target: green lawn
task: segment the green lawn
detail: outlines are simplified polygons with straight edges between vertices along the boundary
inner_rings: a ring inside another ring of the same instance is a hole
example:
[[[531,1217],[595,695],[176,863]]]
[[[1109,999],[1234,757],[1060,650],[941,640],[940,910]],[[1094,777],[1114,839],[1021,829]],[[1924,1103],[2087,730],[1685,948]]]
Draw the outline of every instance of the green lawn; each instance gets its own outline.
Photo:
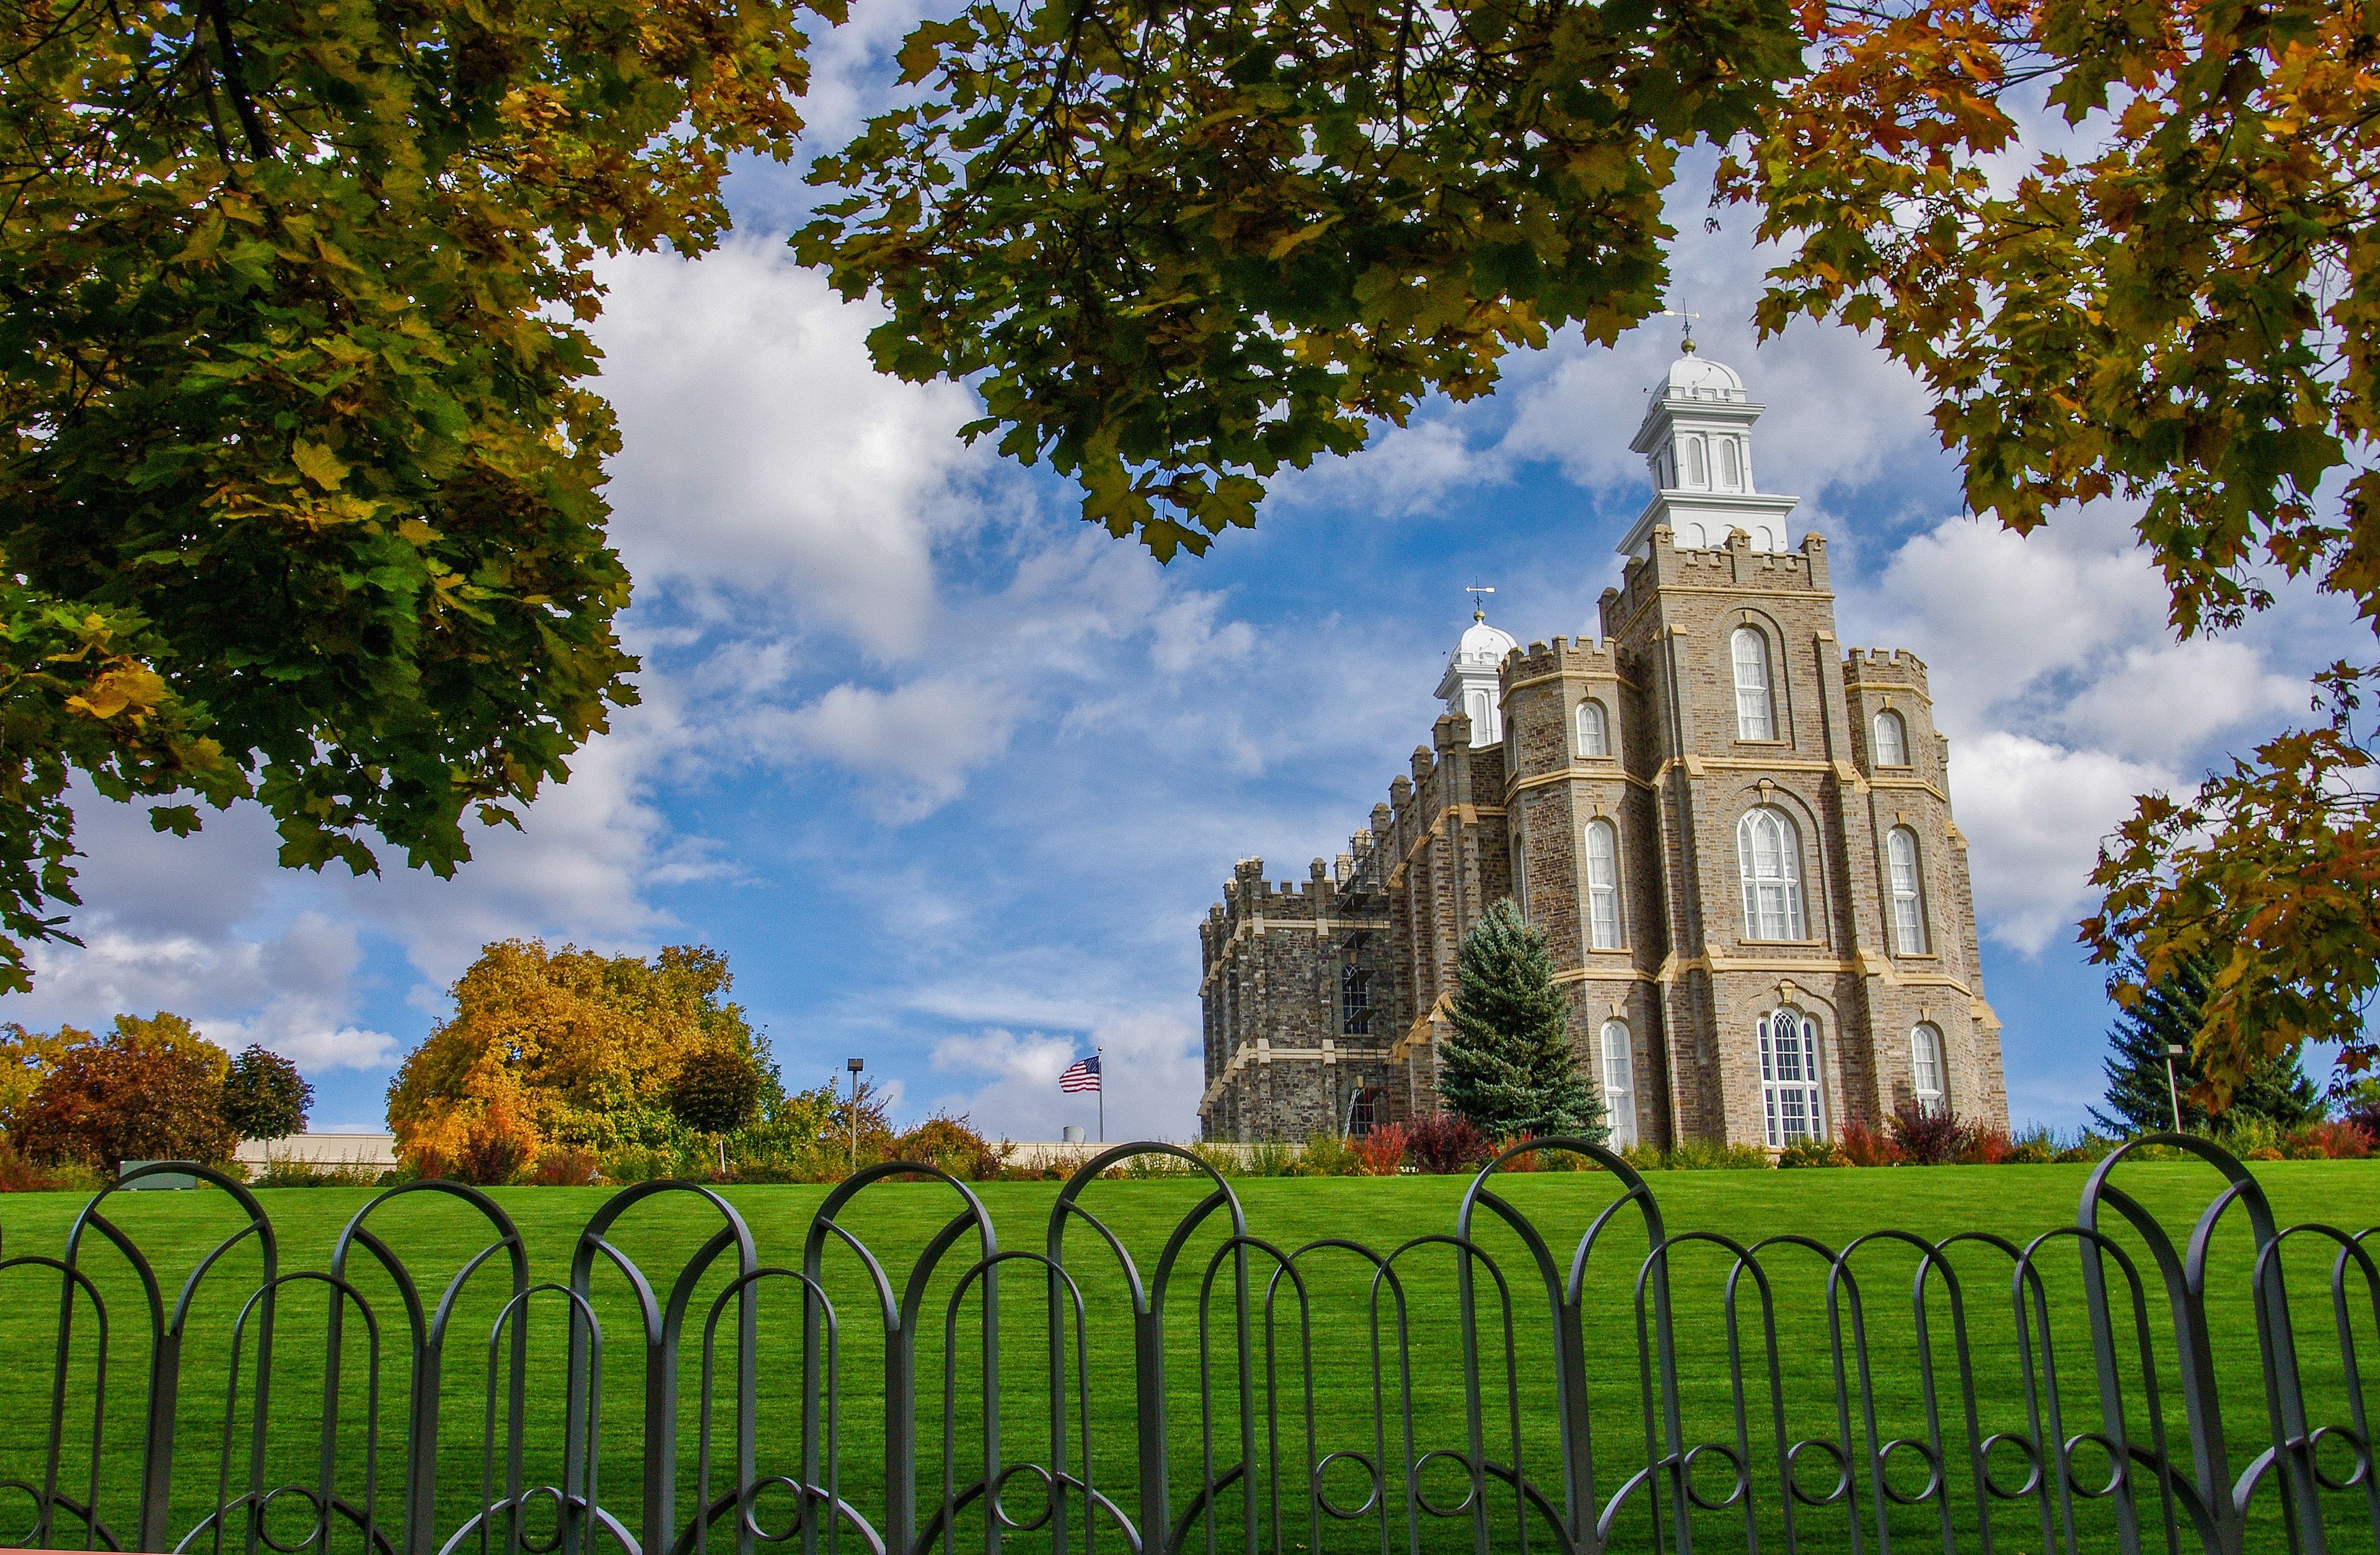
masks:
[[[1308,1547],[1307,1465],[1337,1451],[1388,1460],[1388,1515],[1322,1525],[1324,1549],[1405,1546],[1406,1400],[1413,1456],[1465,1447],[1467,1415],[1453,1250],[1428,1245],[1399,1262],[1405,1350],[1401,1367],[1394,1302],[1373,1308],[1371,1267],[1347,1252],[1311,1257],[1304,1307],[1286,1291],[1269,1327],[1262,1306],[1270,1266],[1257,1259],[1251,1341],[1259,1543]],[[2020,1242],[2072,1221],[2087,1167],[1657,1173],[1648,1178],[1671,1235],[1704,1231],[1746,1241],[1793,1233],[1834,1246],[1887,1226],[1933,1239],[1981,1230]],[[1168,1296],[1167,1376],[1172,1507],[1178,1517],[1203,1477],[1241,1462],[1237,1330],[1227,1265],[1208,1312],[1203,1372],[1199,1288],[1222,1238],[1211,1221],[1185,1249]],[[1512,1462],[1560,1505],[1551,1323],[1543,1287],[1514,1235],[1494,1228],[1479,1235],[1513,1296],[1509,1345],[1492,1277],[1478,1278],[1487,1457]],[[177,1537],[213,1503],[229,1419],[235,1491],[246,1477],[254,1338],[234,1384],[231,1329],[261,1268],[250,1243],[211,1272],[189,1328],[176,1427],[173,1527]],[[1927,1437],[1912,1294],[1916,1251],[1879,1242],[1855,1257],[1866,1358],[1844,1313],[1850,1441],[1864,1538],[1876,1529],[1864,1448],[1873,1407],[1876,1440]],[[1282,1248],[1333,1236],[1387,1250],[1412,1237],[1452,1232],[1461,1178],[1237,1180],[1251,1234]],[[1597,1496],[1606,1499],[1645,1462],[1634,1290],[1647,1239],[1634,1222],[1615,1225],[1588,1266],[1583,1311]],[[941,1505],[946,1434],[962,1485],[981,1472],[980,1313],[972,1295],[956,1329],[957,1410],[943,1409],[948,1294],[973,1257],[953,1254],[929,1285],[918,1330],[916,1405],[920,1521]],[[1087,1307],[1093,1483],[1136,1516],[1130,1305],[1113,1257],[1079,1224],[1066,1252]],[[854,1255],[838,1248],[824,1282],[840,1316],[839,1489],[872,1524],[885,1526],[884,1321]],[[58,1276],[20,1267],[0,1283],[0,1478],[38,1478],[49,1407]],[[1826,1262],[1814,1252],[1780,1247],[1767,1256],[1788,1439],[1840,1439]],[[438,1527],[442,1537],[478,1507],[491,1326],[504,1295],[484,1271],[459,1304],[443,1379]],[[114,1320],[98,1461],[102,1518],[128,1541],[148,1342],[138,1286],[118,1257],[86,1257]],[[1685,1440],[1733,1441],[1724,1253],[1689,1243],[1671,1270]],[[286,1285],[279,1306],[265,1450],[272,1483],[320,1473],[326,1286]],[[599,1494],[633,1531],[639,1525],[646,1355],[627,1281],[603,1266],[592,1301],[605,1336]],[[1048,1313],[1042,1271],[1020,1261],[1002,1269],[999,1428],[1002,1462],[1047,1461],[1050,1440]],[[2213,1246],[2206,1307],[2235,1476],[2267,1441],[2245,1246],[2236,1211]],[[2005,1255],[1970,1243],[1949,1255],[1962,1281],[1979,1433],[2029,1432]],[[799,1475],[802,1406],[800,1298],[782,1279],[760,1286],[758,1468]],[[229,1195],[118,1195],[108,1212],[156,1262],[169,1300],[197,1259],[238,1221]],[[2281,1222],[2380,1223],[2380,1162],[2277,1162],[2257,1169]],[[2308,1241],[2287,1262],[2314,1423],[2349,1419],[2326,1255]],[[958,1200],[941,1184],[882,1184],[844,1214],[899,1285]],[[373,1220],[431,1299],[486,1237],[464,1205],[416,1196]],[[2102,1427],[2071,1242],[2043,1261],[2068,1435]],[[383,1331],[377,1514],[395,1521],[409,1349],[403,1306],[384,1275],[356,1276]],[[1927,1298],[1954,1537],[1961,1549],[1979,1547],[1949,1299],[1937,1277]],[[632,1209],[613,1235],[662,1295],[718,1219],[695,1198],[670,1197]],[[527,1471],[533,1484],[557,1476],[565,1333],[560,1296],[533,1306]],[[566,1281],[572,1245],[606,1190],[519,1189],[494,1194],[526,1238],[533,1279]],[[1186,1182],[1101,1182],[1086,1196],[1150,1276],[1164,1241],[1197,1196]],[[1580,1235],[1618,1191],[1608,1174],[1505,1178],[1507,1197],[1541,1229],[1564,1270]],[[370,1193],[316,1188],[264,1193],[285,1271],[323,1269],[337,1232]],[[1783,1531],[1759,1307],[1748,1280],[1742,1294],[1754,1497],[1767,1546]],[[795,1267],[820,1187],[724,1189],[751,1229],[762,1263]],[[2119,1179],[2182,1243],[2218,1180],[2193,1163],[2128,1163]],[[352,1318],[344,1338],[338,1485],[350,1499],[363,1494],[368,1346]],[[56,1254],[80,1199],[47,1195],[0,1198],[0,1255]],[[1055,1184],[980,1184],[1004,1249],[1042,1250]],[[81,1318],[70,1381],[66,1483],[79,1491],[91,1471],[93,1353]],[[682,1343],[677,1523],[694,1502],[701,1355],[698,1315]],[[2152,1286],[2149,1327],[2177,1463],[2189,1463],[2164,1290]],[[2036,1501],[1994,1501],[1995,1549],[2044,1548]],[[2371,1505],[2359,1488],[2325,1502],[2335,1549],[2374,1540]],[[1234,1486],[1187,1547],[1243,1548],[1244,1490]],[[1941,1509],[1934,1502],[1890,1511],[1895,1543],[1940,1548]],[[1802,1548],[1849,1549],[1847,1508],[1800,1509]],[[1469,1515],[1416,1520],[1422,1546],[1470,1549],[1480,1532]],[[1742,1512],[1695,1512],[1698,1548],[1743,1549]],[[2075,1501],[2080,1547],[2114,1548],[2112,1502]],[[1487,1497],[1487,1537],[1500,1549],[1521,1542],[1511,1493],[1499,1485]],[[1452,1507],[1466,1494],[1462,1464],[1439,1459],[1419,1478],[1432,1502]],[[2143,1440],[2153,1425],[2127,1325],[2127,1428]],[[1335,1504],[1362,1504],[1369,1471],[1343,1457],[1323,1477]],[[1619,1513],[1619,1547],[1651,1548],[1649,1500],[1639,1493]],[[2380,1367],[2371,1294],[2353,1313],[2367,1393]],[[2280,1548],[2278,1486],[2262,1492],[2252,1545]],[[1821,1493],[1837,1476],[1824,1447],[1802,1452],[1798,1482]],[[1906,1494],[1925,1488],[1921,1453],[1896,1449],[1888,1478]],[[1721,1453],[1702,1453],[1694,1478],[1714,1501],[1733,1480]],[[1010,1515],[1029,1522],[1043,1497],[1023,1475],[1006,1493]],[[23,1536],[23,1499],[0,1489],[0,1544]],[[789,1521],[791,1494],[764,1492],[757,1515],[773,1532]],[[2018,1448],[2000,1447],[1992,1464],[2005,1485],[2024,1479]],[[2106,1479],[2107,1454],[2084,1446],[2076,1477]],[[285,1538],[306,1520],[291,1497],[273,1515]],[[2324,1461],[2345,1478],[2350,1452],[2333,1442]],[[1011,1536],[1008,1549],[1046,1549],[1047,1534]],[[79,1545],[88,1535],[69,1519],[53,1542]],[[983,1543],[980,1515],[966,1513],[962,1540]],[[1374,1405],[1375,1334],[1385,1402]]]

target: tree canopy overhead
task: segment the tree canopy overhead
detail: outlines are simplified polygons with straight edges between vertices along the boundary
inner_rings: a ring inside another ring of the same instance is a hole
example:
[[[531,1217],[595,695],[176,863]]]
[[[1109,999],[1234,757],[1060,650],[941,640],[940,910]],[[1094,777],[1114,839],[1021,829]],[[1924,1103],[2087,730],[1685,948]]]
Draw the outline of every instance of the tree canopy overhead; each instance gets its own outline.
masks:
[[[1680,146],[1749,129],[1799,59],[1803,38],[1785,0],[1618,0],[1589,7],[1548,0],[1460,0],[1438,6],[1264,0],[1186,6],[1144,0],[977,0],[953,19],[921,24],[900,54],[904,82],[926,89],[813,168],[812,180],[842,193],[795,243],[848,296],[879,295],[893,313],[870,339],[878,366],[906,378],[973,379],[986,413],[968,428],[1027,464],[1045,457],[1085,488],[1083,516],[1167,557],[1253,519],[1266,476],[1362,447],[1376,419],[1399,420],[1433,391],[1466,399],[1492,389],[1501,357],[1573,323],[1604,342],[1659,306],[1666,275],[1661,203]]]
[[[8,46],[0,63],[0,990],[24,987],[23,942],[65,933],[51,905],[74,903],[69,782],[78,771],[103,796],[260,799],[278,821],[285,864],[375,869],[374,837],[442,874],[468,856],[464,819],[504,819],[634,695],[613,621],[629,595],[598,491],[616,435],[610,409],[590,389],[596,255],[663,247],[699,253],[728,225],[719,188],[731,153],[790,154],[807,69],[795,6],[769,0],[239,1],[97,6],[4,0]],[[194,806],[157,807],[160,829],[195,828]]]

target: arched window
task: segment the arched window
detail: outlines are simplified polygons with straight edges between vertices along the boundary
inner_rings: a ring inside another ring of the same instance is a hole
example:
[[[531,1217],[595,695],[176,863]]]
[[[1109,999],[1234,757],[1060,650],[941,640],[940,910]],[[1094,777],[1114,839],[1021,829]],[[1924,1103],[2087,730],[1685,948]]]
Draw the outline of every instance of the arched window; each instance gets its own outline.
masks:
[[[1578,754],[1584,758],[1607,758],[1610,754],[1607,712],[1600,702],[1590,699],[1581,702],[1576,715]]]
[[[1911,1046],[1912,1089],[1920,1110],[1930,1114],[1942,1115],[1947,1110],[1942,1039],[1939,1029],[1930,1022],[1922,1022],[1912,1029]]]
[[[1630,1029],[1622,1020],[1610,1019],[1601,1028],[1602,1091],[1609,1130],[1609,1142],[1615,1150],[1637,1145],[1639,1138],[1634,1096],[1633,1056]]]
[[[1735,491],[1741,487],[1741,471],[1737,443],[1733,438],[1719,438],[1716,443],[1716,450],[1719,485],[1723,490]]]
[[[1514,904],[1525,924],[1529,912],[1524,840],[1517,829],[1512,836],[1510,846],[1512,893]]]
[[[1917,840],[1914,832],[1904,826],[1893,828],[1887,836],[1891,917],[1896,952],[1902,954],[1925,954],[1928,949]]]
[[[1767,1138],[1769,1148],[1779,1148],[1799,1140],[1823,1138],[1826,1134],[1816,1045],[1816,1021],[1796,1009],[1783,1007],[1758,1018],[1758,1039]]]
[[[1733,667],[1739,740],[1768,741],[1776,738],[1767,638],[1757,627],[1740,626],[1732,633],[1730,645]]]
[[[1684,484],[1690,488],[1700,489],[1707,487],[1704,443],[1700,436],[1690,436],[1682,440],[1685,478]]]
[[[1747,938],[1753,940],[1800,940],[1805,937],[1798,830],[1786,813],[1769,806],[1748,810],[1739,825],[1739,852]]]
[[[1590,944],[1595,949],[1616,949],[1622,943],[1617,870],[1617,831],[1610,820],[1597,819],[1590,821],[1585,830],[1585,846]]]
[[[1475,689],[1466,696],[1465,710],[1472,725],[1471,738],[1475,745],[1489,743],[1500,736],[1500,732],[1495,726],[1493,719],[1493,704],[1488,693],[1483,689]]]
[[[1878,712],[1874,722],[1873,759],[1876,767],[1901,767],[1909,765],[1905,723],[1899,713],[1889,709]]]

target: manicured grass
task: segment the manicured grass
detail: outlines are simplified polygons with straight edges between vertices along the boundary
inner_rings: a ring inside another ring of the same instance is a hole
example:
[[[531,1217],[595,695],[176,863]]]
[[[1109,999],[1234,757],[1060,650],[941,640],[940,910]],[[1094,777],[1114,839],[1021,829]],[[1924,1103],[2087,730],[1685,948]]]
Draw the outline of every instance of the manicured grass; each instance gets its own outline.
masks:
[[[1403,1544],[1403,1398],[1411,1397],[1415,1452],[1464,1447],[1467,1419],[1454,1250],[1425,1245],[1398,1263],[1410,1384],[1401,1389],[1395,1300],[1375,1306],[1371,1266],[1344,1252],[1307,1258],[1305,1322],[1288,1288],[1266,1324],[1267,1259],[1255,1259],[1251,1350],[1260,1484],[1279,1455],[1283,1545],[1307,1544],[1304,1464],[1337,1450],[1386,1454],[1393,1542]],[[1985,1231],[2019,1243],[2072,1222],[2087,1167],[1657,1173],[1648,1178],[1670,1235],[1709,1232],[1745,1241],[1791,1233],[1834,1246],[1887,1227],[1932,1239]],[[1560,1504],[1550,1319],[1543,1285],[1516,1236],[1488,1226],[1476,1237],[1510,1285],[1513,1314],[1509,1353],[1493,1278],[1478,1278],[1487,1455],[1511,1461],[1516,1398],[1524,1469]],[[1204,1399],[1211,1398],[1216,1470],[1240,1461],[1236,1324],[1228,1262],[1208,1312],[1211,1366],[1202,1378],[1199,1291],[1223,1234],[1211,1221],[1184,1250],[1167,1299],[1172,1504],[1178,1516],[1205,1471]],[[1462,1178],[1236,1180],[1251,1234],[1281,1248],[1336,1236],[1386,1251],[1416,1235],[1452,1233]],[[1620,1223],[1589,1262],[1582,1310],[1598,1495],[1607,1497],[1645,1461],[1634,1288],[1648,1243],[1639,1227]],[[1919,1257],[1907,1244],[1876,1243],[1853,1261],[1867,1346],[1864,1384],[1848,1288],[1837,1288],[1854,1453],[1864,1446],[1871,1403],[1879,1439],[1927,1437],[1912,1292]],[[176,1533],[212,1505],[224,1438],[234,1321],[261,1266],[246,1245],[211,1273],[189,1330],[176,1436]],[[1095,1483],[1135,1514],[1130,1306],[1114,1257],[1080,1224],[1068,1233],[1065,1261],[1087,1303]],[[883,1312],[853,1255],[834,1248],[823,1282],[839,1315],[841,1491],[880,1527],[884,1522]],[[944,1412],[946,1306],[972,1250],[945,1257],[917,1318],[917,1477],[921,1507],[939,1505],[946,1427],[962,1483],[982,1464],[980,1312],[972,1294],[957,1326],[958,1408]],[[1767,1256],[1789,1438],[1840,1438],[1827,1265],[1815,1253],[1782,1247]],[[0,1478],[38,1477],[56,1318],[56,1273],[22,1268],[0,1280]],[[1685,1244],[1670,1270],[1687,1440],[1733,1440],[1726,1298],[1730,1258],[1715,1245]],[[286,1285],[277,1314],[267,1479],[312,1477],[321,1451],[325,1285]],[[439,1503],[442,1533],[477,1508],[490,1328],[504,1297],[486,1271],[459,1306],[444,1368]],[[1002,1268],[1000,1430],[1003,1461],[1048,1459],[1050,1377],[1045,1275],[1032,1263]],[[645,1354],[626,1280],[599,1266],[592,1301],[604,1332],[601,1498],[637,1527]],[[137,1284],[112,1251],[86,1255],[114,1320],[101,1464],[103,1516],[128,1537],[146,1341]],[[2214,1246],[2206,1303],[2236,1475],[2266,1440],[2244,1234],[2236,1211]],[[1971,1243],[1956,1246],[1981,1434],[2028,1429],[2006,1256]],[[798,1475],[802,1412],[799,1296],[782,1280],[760,1287],[759,1471]],[[157,1264],[169,1303],[189,1269],[237,1220],[229,1195],[119,1194],[107,1210]],[[2380,1162],[2278,1162],[2257,1169],[2281,1222],[2320,1220],[2354,1231],[2380,1221]],[[483,1224],[458,1202],[414,1195],[373,1218],[431,1299],[486,1238]],[[844,1214],[900,1287],[958,1199],[941,1184],[882,1184]],[[2316,1422],[2348,1418],[2325,1254],[2309,1242],[2288,1261],[2302,1361]],[[2071,1241],[2042,1263],[2069,1434],[2101,1426]],[[613,1235],[662,1295],[719,1218],[689,1195],[638,1205]],[[1565,1273],[1579,1236],[1617,1193],[1608,1174],[1513,1175],[1500,1189],[1543,1233]],[[534,1279],[567,1281],[572,1245],[608,1190],[515,1189],[493,1195],[522,1231]],[[1165,1239],[1199,1196],[1188,1182],[1101,1182],[1086,1197],[1151,1277]],[[314,1188],[263,1193],[285,1271],[325,1267],[331,1244],[370,1192]],[[404,1310],[385,1275],[353,1271],[383,1335],[379,1512],[394,1518],[407,1352]],[[1946,1284],[1937,1275],[1926,1299],[1958,1539],[1969,1549],[1976,1519]],[[531,1324],[528,1477],[554,1478],[563,1403],[562,1300],[540,1296]],[[1755,1491],[1768,1539],[1782,1530],[1758,1306],[1748,1280],[1741,1294]],[[762,1263],[796,1267],[821,1187],[722,1189],[751,1229]],[[2183,1244],[2219,1180],[2196,1163],[2127,1164],[2119,1180]],[[48,1195],[0,1198],[0,1255],[55,1254],[81,1199]],[[680,1348],[679,1522],[693,1502],[703,1315],[725,1276],[712,1271]],[[979,1184],[1003,1249],[1043,1250],[1055,1184]],[[361,1495],[366,1347],[352,1318],[343,1343],[341,1486]],[[2188,1463],[2165,1294],[2142,1256],[2163,1408],[2178,1460]],[[89,1475],[91,1347],[79,1337],[70,1392],[68,1484]],[[2031,1503],[1998,1503],[1992,1513],[1998,1549],[2039,1549],[2039,1517]],[[1804,1548],[1847,1547],[1845,1510],[1802,1510]],[[1740,1512],[1696,1512],[1699,1546],[1742,1548]],[[1938,1545],[1940,1513],[1931,1506],[1892,1512],[1895,1534]],[[1421,1520],[1430,1548],[1468,1548],[1475,1532],[1468,1517]],[[1325,1549],[1378,1548],[1378,1524],[1325,1525]],[[1326,1477],[1335,1502],[1362,1502],[1366,1473],[1343,1460]],[[1463,1500],[1461,1467],[1440,1461],[1421,1476],[1434,1500]],[[2369,1391],[2380,1359],[2367,1294],[2355,1329]],[[2127,1363],[2128,1428],[2143,1437],[2151,1424],[2136,1365]],[[247,1379],[232,1403],[235,1489],[245,1476]],[[1650,1543],[1649,1510],[1641,1494],[1621,1512],[1622,1544]],[[1490,1493],[1492,1542],[1517,1543],[1509,1492]],[[2113,1532],[2107,1502],[2077,1509],[2084,1546]],[[1802,1455],[1800,1483],[1819,1491],[1836,1477],[1821,1449]],[[1717,1500],[1732,1476],[1715,1452],[1703,1454],[1695,1480]],[[1215,1520],[1219,1549],[1236,1541],[1242,1512],[1236,1488]],[[2339,1527],[2371,1529],[2359,1492],[2333,1497]],[[1891,1481],[1913,1491],[1925,1475],[1907,1449],[1893,1455]],[[1009,1511],[1029,1518],[1041,1498],[1030,1477],[1012,1482]],[[1864,1459],[1853,1457],[1865,1532],[1876,1530]],[[762,1523],[783,1526],[791,1498],[763,1499]],[[2260,1498],[2266,1537],[2278,1537],[2277,1494]],[[1993,1459],[2004,1483],[2023,1479],[2015,1450]],[[2105,1456],[2084,1448],[2077,1477],[2105,1476]],[[0,1544],[22,1532],[0,1495]],[[1302,1401],[1309,1376],[1316,1405],[1310,1452]],[[1377,1330],[1386,1404],[1372,1394]]]

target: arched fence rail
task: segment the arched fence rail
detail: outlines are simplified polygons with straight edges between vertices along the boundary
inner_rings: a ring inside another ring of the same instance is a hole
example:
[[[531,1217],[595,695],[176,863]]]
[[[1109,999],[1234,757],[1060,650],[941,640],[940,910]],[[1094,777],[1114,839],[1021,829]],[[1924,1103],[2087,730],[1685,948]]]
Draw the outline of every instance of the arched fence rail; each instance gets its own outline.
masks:
[[[1802,1234],[1668,1229],[1655,1190],[1617,1156],[1585,1141],[1540,1140],[1481,1170],[1451,1221],[1389,1247],[1334,1234],[1291,1245],[1254,1226],[1231,1184],[1174,1146],[1122,1145],[1087,1162],[1058,1191],[1037,1244],[1005,1246],[974,1189],[925,1165],[871,1167],[828,1192],[788,1262],[771,1262],[729,1200],[690,1183],[645,1184],[613,1194],[538,1279],[529,1239],[497,1198],[452,1182],[412,1183],[376,1196],[346,1223],[320,1267],[295,1267],[270,1214],[239,1182],[187,1162],[142,1167],[81,1209],[56,1251],[1,1253],[0,1544],[35,1548],[333,1555],[748,1555],[774,1544],[807,1554],[1274,1555],[1491,1550],[2139,1552],[2380,1550],[2367,1367],[2380,1342],[2380,1276],[2371,1232],[2279,1222],[2252,1174],[2204,1140],[2156,1136],[2201,1159],[2218,1187],[2192,1225],[2167,1225],[2127,1185],[2131,1146],[2089,1176],[2074,1221],[2022,1243],[1982,1229],[1936,1240],[1884,1230],[1833,1246]],[[1588,1156],[1601,1173],[1561,1178],[1569,1232],[1507,1175],[1550,1148]],[[200,1215],[130,1214],[119,1191],[160,1172],[191,1172],[214,1189]],[[1105,1191],[1102,1174],[1129,1163],[1175,1173],[1171,1197]],[[877,1184],[924,1178],[936,1185],[888,1198]]]

